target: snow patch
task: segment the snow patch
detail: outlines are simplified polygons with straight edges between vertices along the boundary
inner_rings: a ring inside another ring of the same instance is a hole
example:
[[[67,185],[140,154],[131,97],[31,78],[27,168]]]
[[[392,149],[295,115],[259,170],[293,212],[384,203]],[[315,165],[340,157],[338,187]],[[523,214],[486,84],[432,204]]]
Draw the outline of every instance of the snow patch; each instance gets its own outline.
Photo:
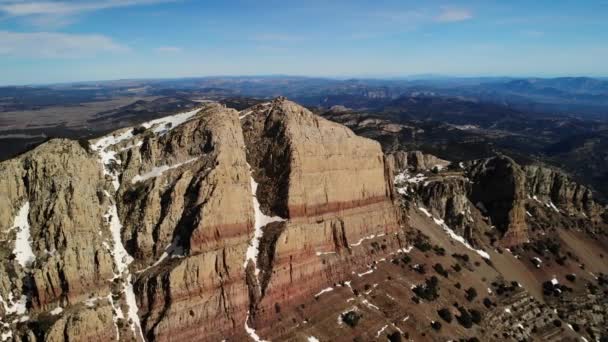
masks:
[[[157,134],[163,135],[185,122],[198,113],[202,108],[198,108],[187,112],[181,113],[174,115],[153,120],[142,124],[146,129],[153,127],[153,132]]]
[[[554,210],[555,212],[560,213],[559,209],[556,207],[552,201],[550,201],[545,205],[550,208]]]
[[[256,332],[255,329],[249,327],[248,325],[249,315],[249,311],[247,311],[247,313],[245,323],[245,329],[246,331],[253,341],[258,342],[267,342],[259,337]]]
[[[336,252],[334,251],[331,251],[327,252],[316,252],[317,257],[318,256],[327,255],[336,254]]]
[[[471,250],[475,252],[483,258],[490,259],[490,255],[486,252],[484,250],[478,249],[473,248],[463,237],[459,235],[450,228],[445,224],[444,220],[433,217],[425,208],[419,206],[419,210],[423,211],[428,217],[432,217],[435,223],[441,227],[447,233],[450,238],[463,244],[466,248]]]
[[[358,273],[358,275],[357,273],[358,277],[363,277],[365,275],[370,274],[374,272],[374,269],[373,268],[367,271],[362,273]]]
[[[384,233],[376,235],[377,234],[372,234],[368,236],[366,236],[358,240],[356,243],[350,244],[351,247],[355,247],[361,245],[365,240],[369,240],[373,239],[377,237],[381,237],[385,235]]]
[[[432,217],[432,215],[426,208],[422,207],[418,207],[418,209],[422,212],[428,217]]]
[[[327,288],[326,288],[322,290],[316,294],[315,293],[314,297],[318,297],[324,293],[330,292],[334,290],[333,287],[329,287]]]
[[[161,175],[165,172],[169,170],[177,168],[183,165],[191,163],[199,158],[192,158],[182,162],[172,165],[163,165],[158,167],[154,167],[153,169],[148,172],[141,175],[137,175],[132,178],[131,183],[134,184],[138,182],[147,180],[148,179],[157,177]]]
[[[377,306],[368,301],[367,299],[363,299],[362,302],[362,303],[371,308],[373,308],[377,310],[379,310],[381,309]]]
[[[19,264],[24,268],[28,267],[35,261],[36,257],[32,249],[30,227],[28,219],[30,208],[29,201],[26,201],[19,210],[16,217],[14,219],[13,227],[8,230],[17,229],[15,244],[13,252]]]
[[[381,336],[384,331],[388,328],[388,325],[384,325],[376,334],[376,336],[377,338]]]
[[[13,295],[11,291],[8,298],[8,304],[0,295],[0,303],[3,307],[6,315],[16,314],[17,315],[24,315],[26,312],[27,296],[23,295],[16,301],[14,301]]]
[[[62,313],[63,312],[63,308],[59,306],[59,307],[56,308],[50,311],[50,314],[53,315],[58,315]]]
[[[309,336],[307,339],[308,342],[319,342],[319,341],[316,337],[312,336]]]

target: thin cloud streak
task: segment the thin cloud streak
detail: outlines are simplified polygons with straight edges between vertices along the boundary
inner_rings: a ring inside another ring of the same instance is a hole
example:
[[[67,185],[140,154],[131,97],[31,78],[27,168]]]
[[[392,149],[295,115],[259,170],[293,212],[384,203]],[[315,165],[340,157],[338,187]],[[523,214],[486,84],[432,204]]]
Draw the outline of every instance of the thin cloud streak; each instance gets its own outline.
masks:
[[[457,22],[469,20],[473,18],[472,12],[466,9],[448,8],[443,8],[441,13],[435,18],[435,21],[445,23]]]
[[[171,46],[164,46],[156,48],[156,52],[163,53],[179,53],[183,52],[183,49],[181,47]]]
[[[102,35],[88,34],[71,34],[47,32],[24,33],[5,31],[0,31],[0,56],[31,58],[75,58],[95,56],[102,53],[122,53],[130,51],[128,47],[115,42],[110,38]]]
[[[0,2],[0,11],[12,16],[50,15],[73,15],[81,13],[120,7],[126,7],[140,5],[149,5],[167,2],[172,2],[172,0],[123,0],[87,1],[62,2],[48,1],[23,1],[5,0]]]

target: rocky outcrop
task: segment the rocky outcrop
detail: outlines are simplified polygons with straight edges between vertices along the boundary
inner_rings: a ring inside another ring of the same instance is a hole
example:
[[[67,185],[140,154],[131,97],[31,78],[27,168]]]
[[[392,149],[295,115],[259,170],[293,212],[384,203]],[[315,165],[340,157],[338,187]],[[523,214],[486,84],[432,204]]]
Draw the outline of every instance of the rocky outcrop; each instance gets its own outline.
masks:
[[[108,202],[102,194],[105,182],[96,157],[75,141],[59,140],[50,141],[15,159],[0,163],[0,243],[0,318],[0,325],[19,322],[11,328],[17,336],[27,330],[28,320],[35,322],[28,326],[35,326],[43,321],[38,316],[60,307],[77,306],[89,298],[109,296],[113,269],[112,257],[105,243],[109,234],[105,228],[104,212]]]
[[[521,167],[508,157],[501,155],[495,157],[479,161],[473,164],[468,171],[468,175],[472,182],[471,195],[471,200],[483,213],[491,218],[492,222],[502,233],[502,245],[509,246],[519,244],[528,241],[528,228],[526,222],[525,197],[525,174]]]
[[[399,226],[391,199],[391,179],[386,177],[385,169],[386,165],[380,146],[377,142],[358,137],[347,128],[316,116],[304,108],[281,98],[242,112],[242,122],[247,150],[247,158],[254,171],[254,178],[259,184],[257,195],[264,214],[281,216],[285,221],[264,229],[262,252],[268,261],[262,265],[261,277],[249,274],[250,297],[255,298],[251,308],[252,324],[262,332],[268,332],[270,319],[276,315],[275,304],[279,303],[284,309],[312,299],[315,292],[331,284],[348,279],[353,271],[372,261],[363,241],[381,238],[387,250],[395,250],[403,240],[398,238]]]
[[[320,118],[292,102],[280,99],[239,112],[214,104],[121,130],[92,141],[53,140],[13,160],[1,163],[0,190],[7,195],[0,198],[0,315],[1,339],[57,340],[192,340],[215,341],[229,337],[239,340],[256,331],[274,337],[271,325],[277,302],[286,308],[305,302],[322,288],[352,276],[353,271],[370,267],[372,247],[378,256],[405,246],[392,201],[392,174],[377,142],[355,136],[349,129]]]
[[[153,340],[217,340],[241,330],[248,304],[247,289],[244,276],[243,264],[254,221],[249,176],[242,133],[236,112],[216,104],[211,104],[204,107],[191,119],[171,130],[154,134],[154,125],[143,132],[120,143],[119,154],[121,177],[118,193],[119,211],[124,227],[123,239],[138,268],[134,289],[138,298],[142,329],[147,338]]]
[[[435,168],[442,169],[448,166],[450,162],[429,154],[424,154],[420,151],[395,151],[388,156],[394,160],[395,168],[402,171],[407,170],[414,172],[417,172],[431,170]]]
[[[597,204],[594,200],[592,190],[580,184],[576,183],[569,177],[561,171],[552,168],[536,165],[530,165],[524,167],[526,178],[526,191],[531,197],[535,197],[540,201],[552,204],[560,210],[570,215],[583,215],[595,222],[602,221],[601,215],[604,211],[601,205]]]

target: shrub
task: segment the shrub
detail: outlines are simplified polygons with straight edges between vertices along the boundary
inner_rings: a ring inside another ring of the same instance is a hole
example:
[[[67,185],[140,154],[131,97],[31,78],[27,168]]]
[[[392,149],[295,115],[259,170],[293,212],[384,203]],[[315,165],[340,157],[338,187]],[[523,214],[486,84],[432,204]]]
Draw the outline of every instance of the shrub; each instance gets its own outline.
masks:
[[[474,287],[470,287],[470,288],[466,290],[466,299],[470,302],[472,302],[477,296],[477,292]]]
[[[446,278],[448,277],[448,273],[443,267],[440,263],[438,263],[434,265],[433,268],[436,272]]]
[[[433,321],[431,324],[432,328],[437,331],[439,331],[440,330],[442,326],[440,322],[436,321]]]
[[[481,313],[477,310],[473,309],[469,311],[471,316],[471,321],[472,319],[473,323],[478,324],[481,322],[482,318]]]
[[[135,128],[133,128],[132,133],[133,135],[137,135],[142,133],[146,131],[147,129],[143,126],[139,126]]]
[[[438,290],[438,281],[437,277],[433,276],[426,280],[424,285],[419,285],[414,287],[413,291],[418,297],[429,301],[433,301],[439,297]]]
[[[444,248],[437,245],[436,244],[433,248],[434,252],[438,255],[440,256],[444,256],[445,254],[445,250]]]
[[[567,276],[566,274],[566,279],[571,282],[574,282],[576,279],[576,275],[574,274],[568,274]]]
[[[415,247],[420,250],[420,251],[425,252],[429,251],[432,247],[431,244],[426,241],[422,240],[416,240],[414,243],[414,247]]]
[[[439,316],[445,321],[448,323],[451,323],[453,318],[452,314],[450,310],[446,308],[443,308],[437,311]]]
[[[395,331],[387,336],[389,342],[401,342],[402,340],[401,333],[400,333],[397,331]]]
[[[459,307],[458,309],[460,313],[460,315],[456,317],[458,322],[463,326],[463,327],[468,329],[472,327],[473,323],[472,318],[469,312],[463,307]]]
[[[452,257],[456,259],[461,260],[465,262],[469,262],[469,256],[466,254],[458,254],[454,253],[453,255],[452,253]]]
[[[343,313],[341,317],[342,321],[351,327],[355,327],[358,323],[362,316],[358,313],[355,311],[348,311],[350,312]]]

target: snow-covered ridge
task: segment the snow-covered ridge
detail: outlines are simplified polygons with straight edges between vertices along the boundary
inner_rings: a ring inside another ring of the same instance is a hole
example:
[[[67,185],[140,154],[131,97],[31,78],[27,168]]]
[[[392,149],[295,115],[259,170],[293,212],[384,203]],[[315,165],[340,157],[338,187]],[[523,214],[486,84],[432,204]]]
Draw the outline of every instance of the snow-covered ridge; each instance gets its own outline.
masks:
[[[112,182],[115,189],[119,188],[118,175],[110,171],[113,163],[120,165],[121,161],[116,158],[116,151],[113,150],[113,147],[126,140],[133,138],[133,127],[123,129],[120,133],[113,133],[98,139],[91,141],[91,148],[99,154],[100,161],[103,166],[104,175],[108,175],[112,178]],[[191,118],[199,112],[202,108],[198,108],[193,110],[153,120],[139,125],[148,129],[152,128],[153,132],[162,136]],[[140,141],[127,148],[131,148],[141,146]]]

